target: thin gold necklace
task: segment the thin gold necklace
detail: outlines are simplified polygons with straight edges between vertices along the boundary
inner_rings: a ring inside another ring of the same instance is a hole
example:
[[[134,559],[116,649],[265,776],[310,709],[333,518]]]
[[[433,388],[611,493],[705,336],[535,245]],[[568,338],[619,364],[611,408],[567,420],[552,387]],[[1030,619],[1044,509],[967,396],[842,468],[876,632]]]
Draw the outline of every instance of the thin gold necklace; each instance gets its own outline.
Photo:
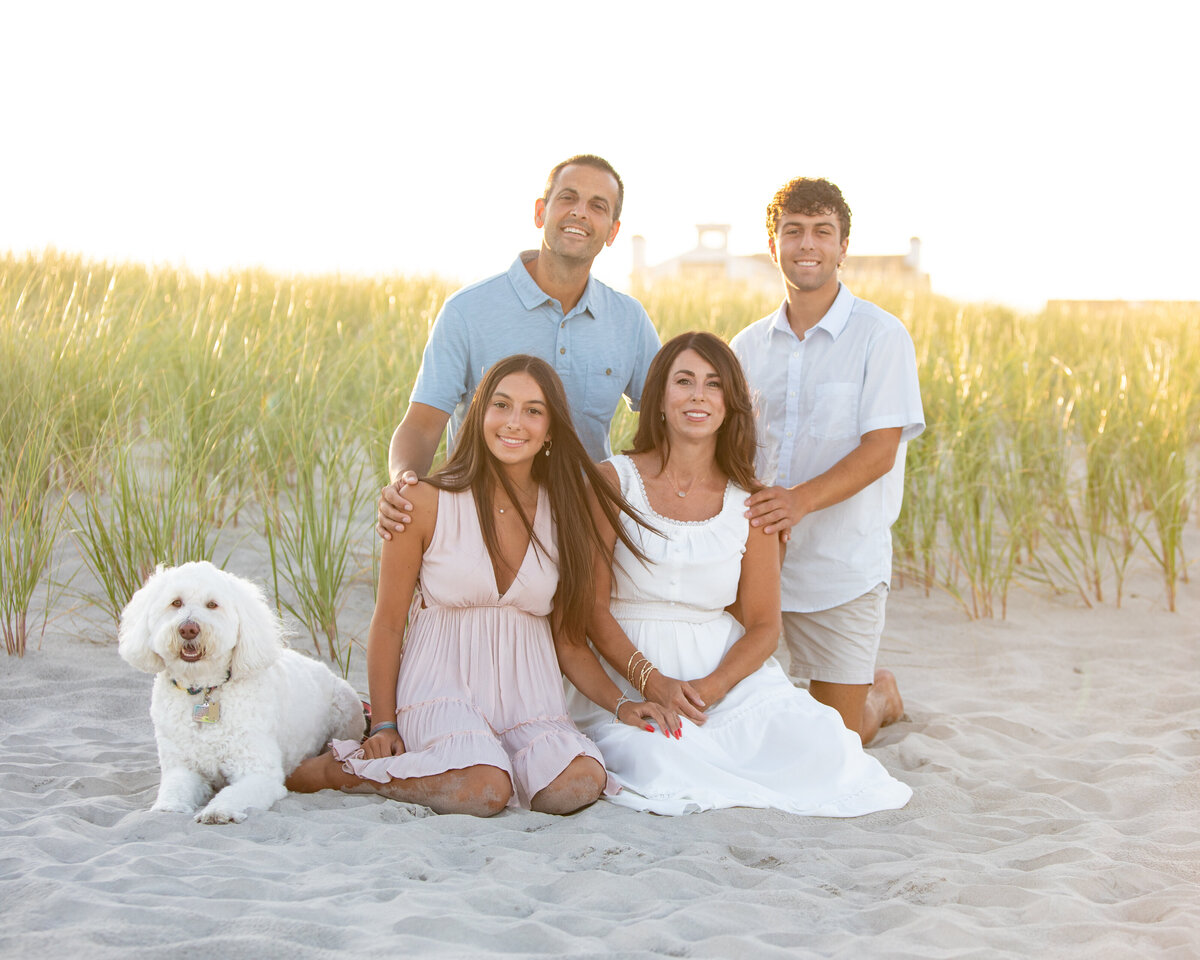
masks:
[[[528,498],[531,496],[530,491],[523,489],[518,486],[517,489]],[[535,483],[532,488],[533,492],[532,497],[536,500],[538,485]],[[500,514],[504,514],[507,508],[496,505],[497,512]],[[505,490],[501,484],[498,489],[501,491]]]
[[[691,491],[695,489],[697,485],[706,482],[708,478],[708,473],[701,479],[693,480],[692,484],[686,491],[680,489],[674,478],[664,464],[663,472],[666,476],[677,497],[682,498],[686,498]]]

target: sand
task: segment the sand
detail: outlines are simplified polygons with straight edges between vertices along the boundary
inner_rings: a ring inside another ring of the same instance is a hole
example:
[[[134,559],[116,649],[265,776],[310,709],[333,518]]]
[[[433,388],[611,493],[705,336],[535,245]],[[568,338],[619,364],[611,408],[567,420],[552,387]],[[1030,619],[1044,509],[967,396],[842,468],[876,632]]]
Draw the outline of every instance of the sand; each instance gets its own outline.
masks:
[[[883,731],[871,751],[915,792],[906,809],[847,820],[796,817],[773,811],[734,809],[667,819],[602,803],[569,818],[511,811],[489,820],[449,816],[377,798],[335,794],[293,795],[239,825],[201,826],[178,814],[151,814],[159,775],[148,711],[151,681],[117,656],[114,625],[94,608],[66,599],[39,645],[22,659],[6,658],[0,688],[0,956],[333,958],[350,952],[364,957],[599,957],[1194,958],[1200,951],[1200,584],[1182,587],[1178,613],[1169,613],[1153,570],[1137,569],[1123,608],[1085,609],[1078,599],[1013,590],[1007,620],[969,621],[952,597],[905,588],[894,590],[880,663],[894,669],[906,699],[906,717]],[[361,583],[342,620],[347,633],[365,635],[371,591]],[[228,568],[262,581],[261,544],[240,547]],[[1200,556],[1199,531],[1189,530],[1189,556]],[[365,690],[361,655],[349,679]]]

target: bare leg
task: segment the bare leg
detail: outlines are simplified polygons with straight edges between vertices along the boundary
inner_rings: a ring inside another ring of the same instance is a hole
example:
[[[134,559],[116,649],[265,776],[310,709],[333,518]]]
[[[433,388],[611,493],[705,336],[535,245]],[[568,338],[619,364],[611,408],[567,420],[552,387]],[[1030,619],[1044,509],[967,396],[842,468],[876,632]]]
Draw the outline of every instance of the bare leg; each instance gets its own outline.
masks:
[[[881,669],[876,671],[874,684],[849,685],[813,680],[809,686],[809,692],[816,700],[838,710],[847,729],[859,734],[864,746],[871,742],[880,728],[900,719],[903,714],[903,703],[893,674],[889,670]]]
[[[607,781],[607,777],[603,767],[591,757],[577,756],[559,776],[534,796],[531,801],[531,808],[538,812],[563,815],[575,812],[595,802],[602,793]]]
[[[337,789],[345,792],[378,794],[392,799],[424,805],[439,813],[461,813],[479,816],[493,816],[504,809],[512,795],[512,785],[507,773],[496,767],[482,764],[419,778],[394,779],[385,784],[357,777],[346,772],[330,751],[302,762],[286,779],[285,786],[293,792],[310,793],[325,789]]]

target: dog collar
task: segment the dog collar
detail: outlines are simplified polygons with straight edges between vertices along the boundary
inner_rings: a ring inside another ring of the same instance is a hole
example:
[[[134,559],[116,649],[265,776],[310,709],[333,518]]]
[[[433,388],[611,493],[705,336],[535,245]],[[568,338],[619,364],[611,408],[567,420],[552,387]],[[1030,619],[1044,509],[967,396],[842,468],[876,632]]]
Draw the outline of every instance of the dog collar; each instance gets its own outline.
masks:
[[[227,670],[227,674],[225,678],[221,683],[207,687],[197,686],[199,687],[183,687],[177,683],[175,679],[171,678],[170,682],[179,689],[185,690],[190,695],[196,695],[203,692],[206,698],[211,692],[230,680],[231,676],[231,670]]]

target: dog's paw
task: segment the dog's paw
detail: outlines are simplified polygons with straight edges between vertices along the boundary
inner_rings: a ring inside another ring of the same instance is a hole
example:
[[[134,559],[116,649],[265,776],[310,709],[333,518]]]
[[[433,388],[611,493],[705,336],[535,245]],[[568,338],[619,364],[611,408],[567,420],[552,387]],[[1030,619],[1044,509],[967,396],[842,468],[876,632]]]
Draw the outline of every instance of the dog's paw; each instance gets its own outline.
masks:
[[[248,810],[232,810],[211,804],[196,814],[195,821],[204,824],[216,824],[239,823],[247,819],[248,815]]]
[[[172,813],[184,813],[189,814],[194,812],[196,808],[194,804],[190,804],[183,801],[173,800],[163,801],[159,800],[150,808],[151,812]]]

